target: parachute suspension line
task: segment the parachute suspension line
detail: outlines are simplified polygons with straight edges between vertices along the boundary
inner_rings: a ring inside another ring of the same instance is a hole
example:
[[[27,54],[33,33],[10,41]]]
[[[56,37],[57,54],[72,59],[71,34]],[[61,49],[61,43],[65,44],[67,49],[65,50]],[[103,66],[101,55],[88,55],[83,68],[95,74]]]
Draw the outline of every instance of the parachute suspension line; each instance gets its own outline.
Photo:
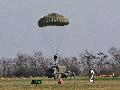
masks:
[[[53,55],[55,54],[54,49],[51,42],[53,41],[51,39],[50,41],[47,37],[46,33],[43,31],[43,33],[47,41],[47,43],[48,43],[50,48],[51,48]]]
[[[63,42],[63,37],[65,33],[66,32],[64,32],[60,33],[60,35],[61,37],[59,42],[56,47],[55,53],[58,53],[60,50],[61,46]]]
[[[58,53],[60,51],[60,47],[62,43],[63,39],[62,37],[59,42],[59,43],[56,48],[55,53]]]
[[[69,32],[68,28],[67,30],[68,27],[63,29],[66,29],[62,32],[60,34],[61,37],[59,43],[58,44],[55,52],[58,53],[63,51],[61,48],[62,43],[63,45],[63,41],[65,34]]]
[[[50,48],[51,49],[54,56],[54,55],[59,53],[59,51],[63,51],[59,49],[61,48],[61,44],[63,43],[63,39],[65,38],[63,37],[66,32],[65,32],[66,30],[63,31],[62,32],[58,32],[57,35],[59,34],[58,38],[56,39],[56,37],[55,37],[55,41],[49,38],[46,33],[49,33],[45,31],[43,31],[44,36]],[[51,33],[55,33],[54,30],[51,30]],[[58,41],[56,41],[58,39]],[[61,36],[59,37],[59,36]],[[58,38],[59,38],[59,39]],[[54,43],[54,44],[53,44]]]

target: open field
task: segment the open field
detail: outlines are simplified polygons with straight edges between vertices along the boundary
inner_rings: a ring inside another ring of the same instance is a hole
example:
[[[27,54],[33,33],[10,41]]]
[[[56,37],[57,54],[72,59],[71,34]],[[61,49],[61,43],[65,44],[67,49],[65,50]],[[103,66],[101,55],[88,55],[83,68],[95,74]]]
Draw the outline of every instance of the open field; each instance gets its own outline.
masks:
[[[114,80],[111,78],[97,78],[95,81],[95,83],[89,83],[87,78],[76,78],[75,81],[72,77],[72,79],[68,78],[69,79],[62,79],[64,80],[64,84],[59,85],[58,83],[57,85],[57,80],[45,78],[25,78],[21,79],[19,78],[15,78],[13,79],[1,79],[0,82],[0,90],[120,90],[120,78],[115,78]],[[37,85],[31,85],[31,80],[35,80],[33,79],[40,79],[42,80],[42,84],[35,86]]]

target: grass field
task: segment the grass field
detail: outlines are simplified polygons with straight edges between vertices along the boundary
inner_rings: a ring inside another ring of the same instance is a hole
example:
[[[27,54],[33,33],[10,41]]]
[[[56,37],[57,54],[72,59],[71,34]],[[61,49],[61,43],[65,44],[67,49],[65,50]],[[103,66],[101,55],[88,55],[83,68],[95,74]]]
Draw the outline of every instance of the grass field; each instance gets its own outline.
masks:
[[[97,78],[95,81],[95,83],[89,83],[88,78],[76,78],[75,81],[72,77],[72,79],[68,78],[69,79],[62,79],[64,80],[64,84],[59,85],[58,83],[57,85],[57,80],[45,78],[26,78],[22,79],[18,78],[11,79],[7,78],[9,79],[5,78],[7,79],[0,79],[0,90],[120,90],[120,78],[115,78],[114,80],[111,78]],[[35,79],[37,80],[38,79],[42,80],[42,84],[36,86],[36,85],[31,84],[31,80],[34,80]]]

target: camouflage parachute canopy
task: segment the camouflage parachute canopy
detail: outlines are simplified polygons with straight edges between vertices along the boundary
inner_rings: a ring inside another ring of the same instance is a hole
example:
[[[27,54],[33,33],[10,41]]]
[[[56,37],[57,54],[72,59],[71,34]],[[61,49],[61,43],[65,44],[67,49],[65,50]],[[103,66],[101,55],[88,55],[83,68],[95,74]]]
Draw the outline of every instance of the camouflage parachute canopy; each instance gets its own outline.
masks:
[[[62,26],[70,24],[69,23],[68,19],[65,17],[59,14],[55,13],[51,13],[47,15],[42,18],[38,21],[38,25],[39,27],[50,26]]]

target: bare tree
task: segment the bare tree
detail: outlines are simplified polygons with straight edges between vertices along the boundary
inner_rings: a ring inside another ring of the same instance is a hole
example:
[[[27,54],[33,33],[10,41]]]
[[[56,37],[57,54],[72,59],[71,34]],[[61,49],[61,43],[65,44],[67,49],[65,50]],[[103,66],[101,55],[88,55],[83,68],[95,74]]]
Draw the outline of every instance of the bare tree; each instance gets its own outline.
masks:
[[[95,63],[94,63],[96,59],[94,58],[96,58],[95,55],[91,52],[87,50],[85,50],[85,52],[80,54],[79,56],[82,64],[83,66],[84,73],[88,76],[89,76],[89,72],[92,68],[93,70],[94,68]]]
[[[105,71],[108,71],[104,69],[106,68],[102,68],[106,66],[104,65],[109,65],[110,64],[107,60],[108,56],[105,54],[101,52],[100,52],[98,53],[97,54],[97,59],[96,57],[97,61],[96,64],[97,62],[97,69],[96,67],[97,71],[97,75],[103,74]]]
[[[120,75],[120,49],[114,48],[116,47],[111,47],[108,51],[110,54],[113,60],[112,66],[113,68],[113,72],[115,75],[116,76]]]

